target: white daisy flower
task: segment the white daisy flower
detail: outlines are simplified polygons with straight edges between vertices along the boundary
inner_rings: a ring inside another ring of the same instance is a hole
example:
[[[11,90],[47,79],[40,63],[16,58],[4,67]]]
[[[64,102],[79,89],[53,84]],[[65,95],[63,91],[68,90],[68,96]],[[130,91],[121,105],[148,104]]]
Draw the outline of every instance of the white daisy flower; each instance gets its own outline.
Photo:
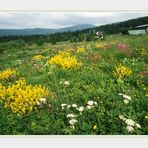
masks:
[[[63,107],[67,105],[68,104],[61,104],[61,107]]]
[[[63,84],[66,85],[70,85],[69,81],[64,81]]]
[[[134,128],[131,126],[127,126],[126,128],[128,132],[133,133],[134,132]]]
[[[92,101],[88,101],[87,104],[91,106],[95,103]]]
[[[75,126],[73,125],[71,126],[70,127],[70,128],[75,129]]]
[[[70,125],[73,125],[78,122],[76,119],[71,119],[69,122]]]
[[[92,108],[90,105],[86,105],[88,106],[85,108],[90,109]]]
[[[141,125],[137,123],[134,125],[138,128],[141,128]]]
[[[128,126],[134,126],[135,124],[135,122],[134,121],[130,119],[126,119],[125,122]]]
[[[76,104],[72,104],[73,109],[74,108],[77,108],[77,105]]]
[[[131,97],[125,94],[124,93],[123,97],[128,100],[131,100]]]
[[[72,105],[68,105],[67,108],[70,108],[71,106]]]
[[[61,104],[62,109],[64,109],[65,106],[67,106],[67,104]]]
[[[94,103],[96,106],[98,104],[95,100]]]
[[[40,105],[40,102],[38,100],[37,105]]]
[[[128,104],[129,102],[129,100],[125,99],[123,100],[125,104]]]
[[[117,95],[121,95],[124,96],[122,95],[124,94],[120,93]]]
[[[46,98],[40,98],[39,100],[44,103],[46,103]]]
[[[73,118],[77,117],[77,116],[73,114],[69,114],[65,117],[69,118]]]
[[[122,115],[119,115],[119,118],[124,121],[127,119]]]
[[[84,107],[83,108],[82,106],[76,109],[80,112],[82,112],[84,109]]]

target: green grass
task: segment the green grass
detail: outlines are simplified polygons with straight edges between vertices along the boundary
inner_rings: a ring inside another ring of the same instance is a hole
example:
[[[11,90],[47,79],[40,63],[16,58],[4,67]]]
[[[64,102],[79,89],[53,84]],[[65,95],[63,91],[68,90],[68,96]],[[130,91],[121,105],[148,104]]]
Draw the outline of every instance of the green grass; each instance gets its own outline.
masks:
[[[43,86],[47,87],[52,96],[47,97],[47,104],[37,112],[35,111],[22,115],[18,115],[12,112],[9,108],[5,109],[1,103],[0,106],[0,135],[63,135],[67,134],[74,135],[126,135],[130,134],[143,135],[148,135],[148,119],[144,118],[148,115],[148,99],[146,95],[148,90],[147,88],[148,82],[146,76],[140,76],[144,71],[148,71],[148,68],[144,69],[144,65],[148,64],[147,55],[141,56],[140,49],[144,48],[148,52],[148,35],[130,36],[113,35],[111,38],[107,37],[105,41],[104,41],[73,43],[63,42],[56,45],[47,44],[47,43],[42,46],[32,45],[27,45],[19,47],[11,47],[9,42],[4,44],[6,44],[8,48],[0,55],[0,71],[4,70],[8,68],[12,68],[16,69],[19,75],[14,80],[10,80],[10,84],[21,78],[25,78],[28,84],[37,85],[41,84]],[[47,60],[57,54],[58,50],[62,50],[66,48],[74,48],[79,47],[83,45],[86,50],[84,53],[71,53],[83,64],[80,68],[68,70],[52,65],[45,66]],[[130,76],[123,79],[118,79],[113,76],[113,72],[119,63],[133,70],[133,72]],[[97,101],[98,105],[90,110],[85,108],[81,115],[78,111],[73,108],[62,109],[60,104],[65,103],[70,105],[75,104],[86,107],[89,100]],[[141,125],[141,128],[134,127],[134,132],[132,133],[128,132],[126,128],[127,124],[118,117],[122,115],[133,120]],[[69,120],[66,116],[71,113],[77,115],[77,122],[74,129],[70,128]],[[123,101],[123,97],[117,94],[120,93],[127,94],[132,98],[127,105]],[[117,48],[117,44],[126,44],[129,48],[130,52],[126,52]],[[33,61],[32,57],[39,54],[45,56],[45,58],[39,61]],[[108,43],[107,47],[103,49],[96,48],[95,43]],[[59,84],[64,81],[69,81],[70,85]],[[8,82],[3,81],[2,84],[7,84]],[[147,89],[143,89],[142,83]],[[92,129],[94,125],[96,125],[96,129]],[[141,81],[138,85],[137,80]],[[47,107],[50,103],[51,108]]]

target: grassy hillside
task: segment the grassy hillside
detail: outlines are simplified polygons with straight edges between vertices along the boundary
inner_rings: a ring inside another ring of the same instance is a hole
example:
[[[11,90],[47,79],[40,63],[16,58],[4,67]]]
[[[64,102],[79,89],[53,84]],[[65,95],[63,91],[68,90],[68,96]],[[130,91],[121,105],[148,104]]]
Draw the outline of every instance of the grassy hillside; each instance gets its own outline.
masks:
[[[12,41],[0,44],[0,118],[0,134],[3,135],[37,135],[63,135],[67,134],[80,135],[127,135],[129,134],[144,135],[148,134],[148,78],[148,62],[147,58],[148,54],[148,35],[128,36],[112,35],[114,36],[107,37],[105,41],[71,43],[67,42],[59,43],[56,45],[52,45],[47,43],[41,46],[34,44],[18,44],[17,41]]]

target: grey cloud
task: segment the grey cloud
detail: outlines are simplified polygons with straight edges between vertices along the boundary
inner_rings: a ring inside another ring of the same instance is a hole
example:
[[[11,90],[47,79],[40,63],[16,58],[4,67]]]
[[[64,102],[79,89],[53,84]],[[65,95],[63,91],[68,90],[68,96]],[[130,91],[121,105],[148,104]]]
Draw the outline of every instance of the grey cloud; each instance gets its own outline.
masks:
[[[122,21],[130,19],[144,16],[148,16],[148,12],[144,13],[133,13],[105,12],[38,12],[32,13],[34,12],[28,12],[24,13],[20,12],[14,13],[0,12],[0,29],[5,28],[5,29],[12,28],[59,28],[76,24],[86,24],[84,23],[99,25],[108,24],[110,23]]]

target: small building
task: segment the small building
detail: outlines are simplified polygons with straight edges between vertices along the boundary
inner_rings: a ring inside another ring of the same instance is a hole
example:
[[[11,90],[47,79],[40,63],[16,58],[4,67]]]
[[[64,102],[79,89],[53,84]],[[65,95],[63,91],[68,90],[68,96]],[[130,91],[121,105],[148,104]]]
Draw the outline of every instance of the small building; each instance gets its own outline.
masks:
[[[100,38],[104,35],[103,31],[97,31],[96,33],[96,37],[99,38]]]
[[[137,26],[132,30],[128,30],[128,33],[131,34],[137,35],[140,34],[148,34],[148,24],[143,25]]]
[[[99,39],[104,40],[105,36],[104,31],[100,30],[98,31],[96,31],[95,34],[95,38],[97,39],[101,38]]]

